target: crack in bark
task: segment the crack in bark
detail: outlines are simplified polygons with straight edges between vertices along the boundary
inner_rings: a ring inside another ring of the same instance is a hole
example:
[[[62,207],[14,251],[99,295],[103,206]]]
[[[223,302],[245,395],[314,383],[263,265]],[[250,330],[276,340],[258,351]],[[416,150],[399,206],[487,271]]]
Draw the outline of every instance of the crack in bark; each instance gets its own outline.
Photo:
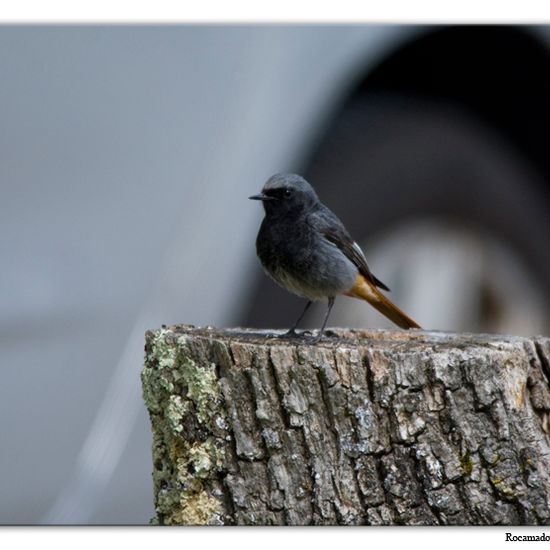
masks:
[[[548,386],[550,389],[550,359],[544,352],[542,347],[542,343],[538,339],[534,339],[534,344],[537,356],[542,368],[542,371],[546,380]],[[549,346],[548,342],[546,342],[546,346]]]

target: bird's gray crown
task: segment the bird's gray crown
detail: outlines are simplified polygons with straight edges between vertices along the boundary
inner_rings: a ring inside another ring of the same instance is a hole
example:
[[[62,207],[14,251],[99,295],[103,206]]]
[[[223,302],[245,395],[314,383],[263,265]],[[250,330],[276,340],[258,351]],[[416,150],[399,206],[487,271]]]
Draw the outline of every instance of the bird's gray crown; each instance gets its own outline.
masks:
[[[312,186],[302,177],[296,174],[288,173],[280,173],[271,176],[265,184],[263,188],[263,193],[274,190],[285,188],[290,188],[316,198],[318,198]]]

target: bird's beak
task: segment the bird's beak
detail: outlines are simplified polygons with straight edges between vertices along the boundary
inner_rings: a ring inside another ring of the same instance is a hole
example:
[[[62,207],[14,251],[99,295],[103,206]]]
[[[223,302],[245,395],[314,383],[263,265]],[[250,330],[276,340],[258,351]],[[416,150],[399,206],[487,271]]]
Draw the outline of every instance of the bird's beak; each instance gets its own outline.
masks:
[[[250,196],[249,199],[252,200],[256,200],[265,201],[274,200],[274,197],[271,197],[262,193],[259,193],[261,194]]]

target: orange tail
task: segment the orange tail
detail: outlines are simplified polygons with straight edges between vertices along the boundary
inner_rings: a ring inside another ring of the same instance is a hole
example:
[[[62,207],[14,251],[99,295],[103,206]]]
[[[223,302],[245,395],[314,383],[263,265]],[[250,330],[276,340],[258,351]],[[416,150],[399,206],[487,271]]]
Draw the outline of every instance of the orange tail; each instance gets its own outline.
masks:
[[[421,328],[419,325],[396,306],[371,283],[365,279],[363,275],[359,274],[354,285],[345,295],[357,298],[364,299],[381,313],[401,328],[407,329],[412,328]]]

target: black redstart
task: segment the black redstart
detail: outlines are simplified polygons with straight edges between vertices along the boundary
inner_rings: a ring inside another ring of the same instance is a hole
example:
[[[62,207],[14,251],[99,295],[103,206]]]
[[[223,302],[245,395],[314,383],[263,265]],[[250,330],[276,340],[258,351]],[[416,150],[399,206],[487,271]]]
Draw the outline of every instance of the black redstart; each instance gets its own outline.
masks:
[[[353,240],[338,217],[321,202],[311,185],[303,178],[294,174],[276,174],[267,181],[260,194],[248,198],[263,201],[265,213],[256,241],[257,254],[266,273],[277,283],[287,290],[308,300],[305,309],[287,335],[295,334],[295,329],[313,301],[328,298],[328,308],[320,331],[315,341],[321,337],[337,295],[345,295],[365,300],[401,328],[420,328],[418,324],[404,313],[376,288],[390,290],[371,273],[361,249]]]

